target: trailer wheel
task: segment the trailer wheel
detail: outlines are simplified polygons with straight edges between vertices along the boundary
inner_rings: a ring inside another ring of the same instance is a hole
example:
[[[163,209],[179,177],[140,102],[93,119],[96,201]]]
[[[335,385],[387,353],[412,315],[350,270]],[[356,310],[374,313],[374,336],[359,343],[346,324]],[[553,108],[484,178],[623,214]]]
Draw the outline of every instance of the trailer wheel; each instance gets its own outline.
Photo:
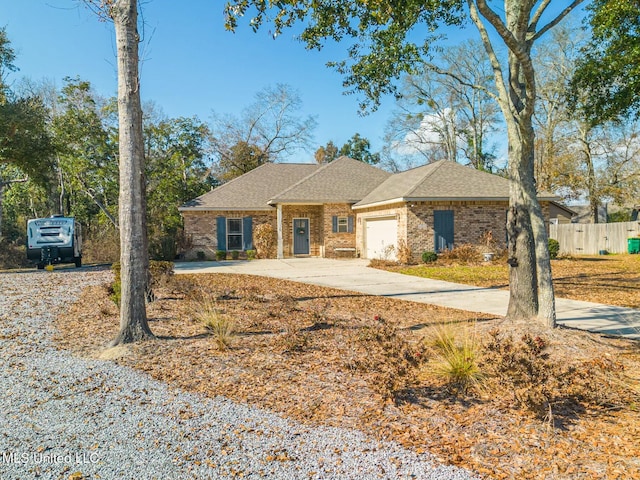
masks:
[[[76,268],[80,268],[82,265],[82,257],[75,257],[74,259]]]

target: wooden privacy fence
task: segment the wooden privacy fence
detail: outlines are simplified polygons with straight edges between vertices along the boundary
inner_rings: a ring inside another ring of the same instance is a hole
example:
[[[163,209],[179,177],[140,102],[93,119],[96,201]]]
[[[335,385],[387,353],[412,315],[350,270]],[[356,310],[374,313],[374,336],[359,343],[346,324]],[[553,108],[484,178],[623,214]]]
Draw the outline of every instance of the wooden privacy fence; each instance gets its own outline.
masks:
[[[560,244],[560,254],[573,254],[596,255],[603,251],[611,253],[626,253],[628,246],[628,238],[640,236],[640,221],[626,222],[599,224],[550,224],[550,238],[556,239]]]

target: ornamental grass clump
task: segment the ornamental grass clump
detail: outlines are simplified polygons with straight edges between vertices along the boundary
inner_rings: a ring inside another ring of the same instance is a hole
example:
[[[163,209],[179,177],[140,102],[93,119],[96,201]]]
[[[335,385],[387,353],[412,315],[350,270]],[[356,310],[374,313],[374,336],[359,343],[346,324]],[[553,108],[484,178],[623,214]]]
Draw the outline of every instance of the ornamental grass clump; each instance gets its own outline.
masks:
[[[467,392],[470,388],[479,386],[483,378],[482,372],[478,364],[478,359],[480,346],[475,333],[471,328],[462,328],[457,330],[449,326],[444,326],[435,330],[433,336],[429,342],[434,352],[433,374],[444,379],[449,387],[455,392]]]
[[[198,306],[198,310],[196,314],[197,320],[207,329],[220,351],[224,351],[230,347],[235,336],[235,323],[232,317],[222,312],[215,301],[207,300]]]

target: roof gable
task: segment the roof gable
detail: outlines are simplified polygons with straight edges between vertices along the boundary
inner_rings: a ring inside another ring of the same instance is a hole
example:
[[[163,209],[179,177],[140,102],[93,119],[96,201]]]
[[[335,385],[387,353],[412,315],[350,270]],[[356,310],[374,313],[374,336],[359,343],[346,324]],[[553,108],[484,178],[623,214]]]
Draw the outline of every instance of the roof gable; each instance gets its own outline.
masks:
[[[212,190],[182,205],[179,210],[183,211],[196,210],[272,210],[268,203],[271,198],[320,168],[317,164],[289,164],[285,163],[277,164],[267,163]]]
[[[393,175],[371,192],[354,206],[361,207],[404,201],[469,200],[505,200],[509,199],[510,181],[505,178],[462,165],[456,162],[443,160],[419,167]],[[544,192],[539,198],[552,199],[557,198]]]
[[[271,199],[270,203],[274,204],[281,203],[353,203],[358,202],[390,176],[391,174],[378,168],[357,160],[343,156],[333,161],[324,165]]]

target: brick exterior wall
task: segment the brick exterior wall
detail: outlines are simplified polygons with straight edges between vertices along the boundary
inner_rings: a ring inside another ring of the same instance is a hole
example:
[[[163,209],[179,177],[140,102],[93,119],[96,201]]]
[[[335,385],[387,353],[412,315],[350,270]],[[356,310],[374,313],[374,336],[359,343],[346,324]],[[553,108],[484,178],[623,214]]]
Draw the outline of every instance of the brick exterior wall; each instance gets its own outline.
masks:
[[[308,218],[310,229],[310,256],[343,257],[364,256],[366,249],[364,233],[366,219],[380,217],[396,217],[398,224],[398,241],[405,240],[411,251],[413,260],[419,262],[422,252],[434,250],[433,210],[454,210],[454,245],[467,243],[478,244],[481,236],[490,230],[500,248],[505,248],[507,202],[488,202],[482,201],[450,202],[423,202],[399,203],[386,206],[353,211],[349,204],[302,205],[283,205],[283,236],[285,257],[293,257],[293,218]],[[216,217],[221,216],[229,218],[240,218],[248,216],[253,217],[253,228],[262,223],[271,223],[277,230],[276,209],[271,212],[259,211],[221,211],[209,212],[192,211],[182,212],[186,237],[190,246],[184,253],[186,259],[197,259],[197,252],[202,251],[208,259],[214,259],[217,248],[217,238]],[[345,217],[354,216],[354,233],[332,233],[332,216]],[[549,202],[541,202],[541,206],[548,226]],[[355,248],[356,252],[335,250],[341,248]]]
[[[343,257],[355,257],[355,251],[335,251],[340,248],[356,248],[356,234],[355,215],[351,208],[350,204],[328,204],[324,205],[286,205],[282,206],[284,257],[293,257],[293,218],[304,218],[309,219],[310,236],[310,256]],[[189,247],[184,253],[186,259],[191,260],[196,259],[199,252],[203,252],[206,259],[214,259],[217,248],[217,229],[216,220],[220,215],[229,218],[242,218],[248,216],[253,218],[253,228],[263,223],[270,223],[277,231],[277,215],[275,207],[272,212],[258,211],[190,211],[182,212],[185,233]],[[333,216],[343,217],[354,216],[354,233],[332,233],[332,220]]]
[[[276,229],[276,212],[274,208],[273,212],[261,211],[190,211],[182,212],[184,223],[184,229],[188,247],[184,253],[185,259],[190,260],[196,259],[199,252],[203,252],[206,259],[215,259],[215,254],[218,249],[217,240],[217,228],[216,221],[217,217],[222,216],[229,218],[241,218],[249,216],[253,218],[252,226],[253,230],[258,225],[262,223],[271,223]]]
[[[324,204],[324,256],[329,258],[352,257],[356,257],[356,232],[357,228],[356,221],[356,216],[352,209],[350,204]],[[335,216],[340,217],[353,217],[353,233],[347,233],[343,232],[337,233],[333,232],[332,218]],[[335,249],[354,249],[350,250],[342,251]]]
[[[323,226],[323,209],[322,205],[283,205],[282,209],[283,223],[282,227],[283,231],[284,257],[293,257],[293,218],[305,218],[309,219],[310,238],[310,256],[320,256],[323,234],[322,230]]]
[[[466,202],[412,202],[407,210],[407,217],[408,231],[412,233],[407,237],[407,242],[412,254],[412,258],[416,261],[420,259],[422,252],[434,250],[435,233],[433,228],[434,210],[452,210],[454,219],[454,246],[468,243],[477,245],[484,234],[491,230],[494,239],[500,248],[504,248],[506,244],[506,214],[508,207],[508,202],[497,202],[470,201]]]
[[[381,208],[371,208],[357,211],[357,243],[359,251],[363,257],[366,248],[364,234],[365,221],[369,218],[388,216],[396,216],[398,223],[398,241],[405,240],[411,251],[413,261],[419,261],[423,251],[434,251],[434,238],[433,219],[435,210],[454,210],[454,244],[458,245],[466,243],[478,244],[481,236],[488,231],[492,232],[493,236],[501,248],[505,248],[506,232],[506,213],[508,206],[508,202],[488,202],[480,201],[458,202],[448,201],[446,202],[417,202],[392,204]]]

